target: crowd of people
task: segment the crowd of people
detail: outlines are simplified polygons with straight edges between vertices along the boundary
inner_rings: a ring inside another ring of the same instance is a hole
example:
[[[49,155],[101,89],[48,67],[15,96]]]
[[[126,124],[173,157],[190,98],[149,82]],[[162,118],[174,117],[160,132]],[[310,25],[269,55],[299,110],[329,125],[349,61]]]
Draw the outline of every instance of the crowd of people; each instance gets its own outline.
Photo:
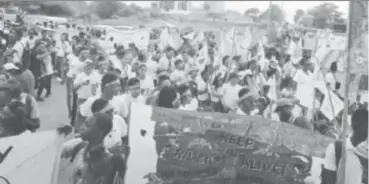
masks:
[[[52,95],[52,81],[55,76],[60,83],[66,87],[67,94],[65,98],[72,125],[76,134],[75,138],[64,144],[63,157],[69,158],[74,165],[73,183],[91,183],[97,181],[104,183],[122,182],[125,170],[125,160],[129,153],[129,146],[127,142],[130,104],[134,102],[165,108],[225,113],[259,117],[287,123],[337,139],[341,131],[342,113],[332,119],[327,118],[318,108],[310,108],[301,103],[305,99],[298,99],[295,94],[313,87],[315,67],[311,61],[311,53],[305,50],[303,56],[296,61],[283,47],[278,46],[262,45],[265,52],[260,55],[259,49],[261,42],[249,48],[250,57],[246,58],[240,55],[231,55],[219,56],[219,51],[212,34],[208,34],[199,44],[194,45],[186,38],[178,50],[168,44],[165,49],[160,50],[157,44],[149,44],[147,49],[138,49],[134,43],[129,43],[128,47],[114,42],[114,38],[106,38],[106,31],[66,24],[65,31],[58,38],[54,35],[58,25],[51,25],[46,23],[35,28],[23,27],[10,30],[4,54],[0,88],[1,122],[0,137],[11,136],[34,132],[40,127],[40,115],[38,105]],[[367,141],[368,119],[367,102],[360,100],[351,103],[349,113],[352,135],[344,142],[349,153],[346,158],[354,160],[346,166],[347,172],[355,176],[349,184],[360,184],[367,175]],[[322,176],[324,183],[334,184],[337,175],[341,143],[338,141],[327,148],[324,169]],[[325,76],[328,88],[336,92],[341,86],[335,75],[337,63],[333,62],[329,71]],[[114,46],[115,52],[110,54],[104,47],[108,43]],[[298,39],[286,33],[283,38],[292,42]],[[315,106],[322,102],[317,92]]]

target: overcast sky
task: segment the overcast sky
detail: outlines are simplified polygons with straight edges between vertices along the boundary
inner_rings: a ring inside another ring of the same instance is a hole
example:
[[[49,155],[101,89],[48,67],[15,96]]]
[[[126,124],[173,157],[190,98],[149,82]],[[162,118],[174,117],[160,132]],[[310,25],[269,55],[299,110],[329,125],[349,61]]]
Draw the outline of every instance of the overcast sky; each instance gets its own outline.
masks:
[[[272,1],[273,4],[278,4],[284,11],[286,15],[286,18],[288,22],[293,22],[293,18],[296,10],[298,9],[307,10],[322,3],[327,2],[336,4],[339,8],[339,11],[343,12],[345,17],[346,18],[348,11],[348,1]],[[267,9],[269,4],[269,1],[226,1],[225,6],[227,10],[232,10],[237,11],[243,13],[246,9],[251,8],[253,7],[258,8],[262,11]],[[130,3],[134,3],[140,6],[145,7],[149,7],[152,1],[124,1]],[[195,1],[194,1],[193,3],[200,3]]]

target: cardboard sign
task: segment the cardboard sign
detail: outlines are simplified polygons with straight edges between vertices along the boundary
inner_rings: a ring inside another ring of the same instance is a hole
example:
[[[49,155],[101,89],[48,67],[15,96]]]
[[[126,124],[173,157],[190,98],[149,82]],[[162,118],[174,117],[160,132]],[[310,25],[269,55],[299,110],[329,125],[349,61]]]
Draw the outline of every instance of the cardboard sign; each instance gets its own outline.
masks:
[[[59,165],[61,146],[64,140],[64,136],[59,134],[56,130],[47,130],[49,131],[44,131],[16,136],[9,137],[0,139],[0,179],[0,183],[2,183],[1,176],[7,180],[12,184],[23,184],[27,183],[48,184],[54,184],[56,181],[56,177],[59,170]]]
[[[149,106],[133,103],[131,107],[130,123],[131,122],[129,142],[131,146],[131,153],[127,163],[126,183],[147,183],[149,178],[158,180],[167,184],[182,183],[200,184],[207,183],[245,183],[302,184],[306,178],[311,177],[319,181],[319,170],[323,155],[327,146],[335,140],[328,138],[310,131],[301,129],[292,125],[255,117],[242,116],[233,114],[205,113],[167,109],[153,108]]]

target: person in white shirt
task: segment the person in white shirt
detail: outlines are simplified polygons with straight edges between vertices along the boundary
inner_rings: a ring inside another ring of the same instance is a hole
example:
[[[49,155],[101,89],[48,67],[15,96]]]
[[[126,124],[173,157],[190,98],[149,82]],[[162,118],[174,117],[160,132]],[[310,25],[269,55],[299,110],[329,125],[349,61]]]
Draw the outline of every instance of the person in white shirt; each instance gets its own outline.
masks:
[[[93,63],[91,60],[87,60],[83,63],[85,63],[84,71],[78,74],[77,75],[74,81],[74,89],[77,93],[78,97],[77,104],[81,104],[85,102],[89,97],[93,96],[93,92],[92,85],[99,82],[96,79],[96,72],[98,71],[93,70]]]
[[[77,98],[78,98],[76,93],[73,89],[73,84],[77,74],[82,73],[84,69],[84,62],[87,58],[88,54],[88,51],[82,51],[79,57],[76,56],[72,53],[68,54],[66,58],[68,60],[66,60],[68,64],[68,71],[66,75],[66,79],[67,103],[68,111],[71,118],[72,126],[74,121],[74,117],[76,116],[77,108]]]
[[[322,173],[322,183],[329,184],[335,184],[337,178],[341,172],[346,172],[345,176],[346,176],[344,183],[357,184],[361,183],[362,179],[362,172],[360,162],[357,162],[356,151],[355,147],[366,140],[368,136],[368,110],[364,109],[357,109],[353,114],[351,120],[351,127],[353,131],[351,136],[345,139],[344,143],[340,142],[336,142],[329,145],[326,150],[325,154],[325,158],[324,167]],[[349,169],[345,171],[340,167],[342,162],[341,157],[341,152],[342,144],[345,144],[346,152],[346,167],[349,166]]]
[[[152,57],[149,57],[149,58],[146,63],[147,69],[147,73],[155,82],[157,79],[157,74],[159,66],[158,62],[155,61],[155,59],[154,61]]]
[[[250,90],[246,88],[242,88],[238,93],[239,100],[238,101],[238,107],[235,112],[239,115],[243,115],[254,116],[258,115],[259,111],[256,106],[256,101],[258,97],[257,95],[251,92],[250,91]]]
[[[63,84],[65,80],[65,61],[67,54],[72,52],[72,48],[69,42],[68,35],[67,33],[63,33],[60,38],[61,39],[56,42],[56,67],[58,74],[59,78],[57,79]]]
[[[185,71],[188,71],[190,68],[195,67],[196,67],[195,63],[193,59],[189,54],[187,51],[183,51],[181,55],[177,58],[183,60],[185,67],[184,66]]]
[[[226,112],[237,109],[238,105],[237,104],[239,99],[238,98],[238,94],[242,87],[238,85],[239,79],[239,77],[237,73],[231,73],[229,76],[228,83],[224,84],[222,88],[222,96],[221,101]]]
[[[132,78],[127,81],[127,85],[128,93],[125,94],[120,96],[121,99],[122,97],[122,103],[120,103],[120,109],[119,107],[120,112],[119,113],[126,121],[128,120],[129,110],[130,104],[133,102],[145,104],[145,99],[141,94],[141,87],[140,80],[137,78]]]
[[[115,56],[112,56],[109,58],[113,67],[114,68],[119,70],[121,74],[121,78],[129,78],[133,77],[132,68],[130,64],[132,58],[132,54],[130,52],[126,51],[125,51],[123,46],[118,46],[117,51]]]
[[[91,110],[93,114],[96,114],[101,113],[109,115],[112,119],[113,123],[113,125],[111,130],[105,138],[104,141],[104,146],[111,148],[115,146],[119,146],[122,145],[122,141],[125,137],[127,134],[127,125],[123,118],[120,116],[114,113],[114,108],[110,103],[109,101],[102,98],[100,98],[95,100],[91,106]]]
[[[101,91],[100,95],[92,96],[87,99],[84,103],[80,105],[79,110],[80,119],[77,121],[75,126],[77,131],[78,130],[79,130],[80,125],[83,120],[87,118],[92,116],[93,114],[91,107],[95,100],[101,98],[109,101],[110,105],[114,106],[114,111],[117,115],[120,111],[120,103],[122,102],[118,95],[120,93],[121,89],[119,78],[114,74],[110,73],[107,73],[102,77],[101,82]]]
[[[23,35],[21,31],[17,30],[13,32],[16,41],[13,47],[12,48],[11,57],[12,55],[12,62],[15,63],[22,63],[22,58],[24,51],[26,47],[26,45],[22,40]]]
[[[43,43],[41,43],[39,47],[37,49],[37,53],[36,58],[40,60],[42,62],[41,65],[41,75],[38,79],[40,84],[38,88],[37,95],[37,99],[40,101],[44,100],[41,97],[42,94],[44,89],[46,90],[46,97],[48,97],[51,95],[52,75],[54,72],[53,73],[52,63],[52,59],[50,53],[47,48],[47,44]]]
[[[146,64],[142,63],[140,64],[139,65],[137,71],[137,77],[140,81],[141,90],[141,94],[142,96],[146,96],[152,91],[155,89],[154,85],[154,81],[147,73],[147,68]]]
[[[171,73],[170,78],[173,83],[178,85],[179,84],[186,82],[187,78],[187,76],[185,70],[184,71],[185,67],[183,60],[177,59],[174,64],[175,64],[175,68],[173,72]]]
[[[193,98],[193,94],[192,94],[190,86],[187,84],[182,84],[178,86],[177,89],[180,96],[180,99],[181,105],[179,109],[191,111],[197,111],[198,107],[198,102],[196,98]]]
[[[364,183],[368,183],[368,138],[367,140],[361,143],[356,147],[356,151],[355,152],[361,165],[362,169],[362,182]],[[349,168],[351,167],[347,167],[345,168]]]
[[[210,74],[209,67],[205,67],[203,71],[202,70],[199,76],[197,76],[195,83],[196,81],[197,87],[197,96],[199,103],[200,108],[210,105],[210,101],[209,86],[208,81],[209,83],[210,78]]]
[[[331,62],[330,70],[325,76],[325,81],[327,85],[331,90],[336,91],[334,90],[339,90],[340,85],[337,85],[338,82],[336,77],[336,73],[338,69],[337,64],[337,62],[333,62],[332,64]]]
[[[167,47],[165,51],[165,55],[161,57],[158,64],[159,64],[158,73],[164,72],[168,72],[172,70],[174,66],[173,67],[174,50],[172,47]]]

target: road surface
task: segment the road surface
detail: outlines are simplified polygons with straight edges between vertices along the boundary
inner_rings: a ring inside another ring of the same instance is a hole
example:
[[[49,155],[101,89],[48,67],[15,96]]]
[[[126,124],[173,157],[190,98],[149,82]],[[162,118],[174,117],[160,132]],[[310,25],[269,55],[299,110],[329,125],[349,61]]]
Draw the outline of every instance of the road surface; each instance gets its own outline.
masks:
[[[52,86],[52,95],[47,99],[43,102],[38,102],[41,116],[41,126],[40,131],[44,130],[56,128],[69,123],[68,113],[66,103],[66,90],[65,85],[61,85],[60,83],[53,79]],[[70,170],[66,163],[62,161],[61,165],[57,184],[69,184],[68,177],[68,170]]]
[[[65,85],[61,85],[60,83],[55,80],[53,80],[52,85],[52,94],[47,100],[46,98],[44,102],[38,102],[39,105],[41,117],[41,130],[56,128],[64,124],[69,123],[68,113],[66,103],[66,90]]]

